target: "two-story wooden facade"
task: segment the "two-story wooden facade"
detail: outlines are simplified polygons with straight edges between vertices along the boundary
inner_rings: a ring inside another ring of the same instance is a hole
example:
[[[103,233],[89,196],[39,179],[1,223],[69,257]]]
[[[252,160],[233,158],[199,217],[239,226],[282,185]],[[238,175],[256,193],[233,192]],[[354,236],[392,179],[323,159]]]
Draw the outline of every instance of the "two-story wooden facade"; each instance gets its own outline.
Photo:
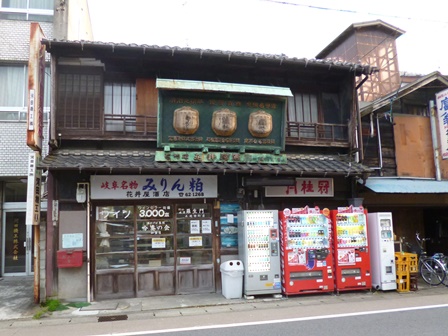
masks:
[[[426,242],[428,253],[448,253],[448,213],[446,209],[448,202],[448,171],[446,129],[446,105],[436,106],[437,96],[448,89],[448,79],[436,70],[405,85],[398,90],[374,101],[360,109],[363,128],[364,164],[372,168],[373,172],[369,178],[359,185],[359,196],[364,199],[364,206],[372,212],[381,211],[392,212],[393,216],[395,233],[398,237],[405,237],[411,244],[415,244],[415,233],[419,232],[430,240]]]
[[[356,180],[367,176],[371,170],[359,163],[361,134],[355,83],[358,78],[370,76],[375,69],[360,64],[291,58],[287,56],[171,47],[77,41],[45,40],[46,50],[51,54],[53,84],[50,129],[50,153],[38,166],[48,172],[47,293],[62,298],[84,298],[95,299],[209,292],[220,291],[219,263],[238,256],[237,244],[233,240],[236,228],[228,224],[237,209],[283,209],[287,207],[315,206],[333,208],[347,205],[356,198]],[[82,251],[82,266],[76,259],[76,251]]]

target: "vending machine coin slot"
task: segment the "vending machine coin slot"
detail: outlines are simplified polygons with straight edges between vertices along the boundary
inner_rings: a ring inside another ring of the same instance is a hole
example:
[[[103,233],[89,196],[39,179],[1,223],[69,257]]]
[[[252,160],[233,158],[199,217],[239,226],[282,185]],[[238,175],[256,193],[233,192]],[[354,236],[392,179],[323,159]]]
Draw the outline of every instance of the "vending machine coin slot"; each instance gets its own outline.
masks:
[[[316,259],[316,254],[315,252],[317,251],[313,250],[309,249],[311,250],[307,250],[308,258],[308,259],[312,260]]]
[[[279,246],[278,242],[271,242],[271,256],[278,256],[279,250]]]
[[[361,270],[358,268],[352,268],[350,269],[342,269],[341,271],[341,275],[346,276],[360,276],[361,274]]]
[[[323,272],[321,271],[305,271],[303,272],[291,272],[290,275],[290,279],[293,280],[298,280],[317,279],[321,279],[323,276]]]
[[[325,260],[327,258],[329,251],[329,250],[324,248],[324,249],[315,250],[315,258],[318,260]]]

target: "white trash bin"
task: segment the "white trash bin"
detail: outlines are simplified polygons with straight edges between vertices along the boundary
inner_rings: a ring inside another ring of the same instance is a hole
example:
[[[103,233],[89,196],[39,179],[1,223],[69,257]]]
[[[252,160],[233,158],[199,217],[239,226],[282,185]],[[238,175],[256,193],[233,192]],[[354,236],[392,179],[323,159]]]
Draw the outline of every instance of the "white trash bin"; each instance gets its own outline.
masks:
[[[227,299],[231,299],[242,298],[243,290],[243,283],[244,267],[242,261],[238,260],[228,260],[230,261],[223,262],[220,267],[222,278],[222,295]]]

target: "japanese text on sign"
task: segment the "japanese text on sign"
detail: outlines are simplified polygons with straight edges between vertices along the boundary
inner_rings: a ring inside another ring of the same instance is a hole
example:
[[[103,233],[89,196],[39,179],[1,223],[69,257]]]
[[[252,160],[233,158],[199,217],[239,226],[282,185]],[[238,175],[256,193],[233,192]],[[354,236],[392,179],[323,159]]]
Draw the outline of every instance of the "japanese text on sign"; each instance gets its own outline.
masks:
[[[334,193],[333,178],[296,178],[296,183],[292,186],[265,186],[265,196],[274,197],[333,197]]]
[[[145,176],[109,175],[101,176],[97,175],[91,177],[91,199],[155,199],[164,198],[168,199],[173,198],[213,198],[217,197],[217,177],[209,175],[155,175]]]
[[[442,159],[448,159],[448,88],[436,94],[437,107],[437,111],[439,126],[439,130],[441,142],[441,149]]]

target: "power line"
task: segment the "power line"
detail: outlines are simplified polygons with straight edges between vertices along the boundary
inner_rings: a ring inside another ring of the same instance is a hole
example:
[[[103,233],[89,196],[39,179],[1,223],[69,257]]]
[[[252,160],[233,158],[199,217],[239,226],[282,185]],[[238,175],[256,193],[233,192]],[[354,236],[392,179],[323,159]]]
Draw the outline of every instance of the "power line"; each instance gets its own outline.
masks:
[[[361,12],[361,11],[345,9],[316,6],[310,5],[291,2],[278,0],[258,0],[262,1],[274,3],[282,5],[287,5],[291,6],[304,7],[312,9],[332,11],[341,12],[341,13],[362,14],[369,15],[378,17],[378,16],[398,19],[413,20],[417,20],[426,22],[439,23],[448,24],[448,21],[429,19],[411,17],[407,17],[398,15],[383,14],[379,13]]]

